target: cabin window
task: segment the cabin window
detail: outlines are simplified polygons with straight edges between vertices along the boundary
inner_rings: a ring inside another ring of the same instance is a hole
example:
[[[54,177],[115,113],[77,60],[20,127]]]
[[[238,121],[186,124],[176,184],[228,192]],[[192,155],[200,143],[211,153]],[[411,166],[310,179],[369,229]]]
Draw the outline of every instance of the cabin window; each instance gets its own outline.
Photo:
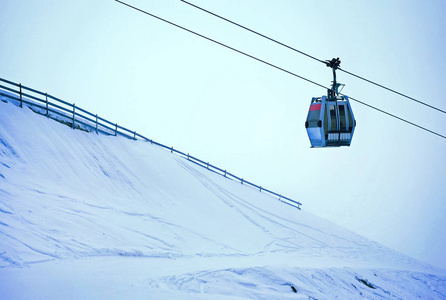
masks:
[[[354,121],[351,110],[349,109],[348,109],[349,125],[349,131],[352,131],[352,129],[354,125]]]
[[[311,110],[313,111],[309,111],[308,118],[308,127],[318,127],[318,122],[320,119],[320,110]]]
[[[326,111],[324,114],[324,124],[325,140],[329,139],[328,138],[328,114]]]
[[[336,109],[335,105],[329,105],[329,110],[331,122],[330,131],[336,131],[337,127],[336,114]]]
[[[308,116],[307,120],[308,124],[308,127],[318,127],[318,123],[320,119],[321,111],[321,105],[319,104],[312,104],[310,107],[310,111],[308,112]]]
[[[340,130],[346,130],[346,123],[345,106],[343,105],[339,105],[339,109],[340,125]]]

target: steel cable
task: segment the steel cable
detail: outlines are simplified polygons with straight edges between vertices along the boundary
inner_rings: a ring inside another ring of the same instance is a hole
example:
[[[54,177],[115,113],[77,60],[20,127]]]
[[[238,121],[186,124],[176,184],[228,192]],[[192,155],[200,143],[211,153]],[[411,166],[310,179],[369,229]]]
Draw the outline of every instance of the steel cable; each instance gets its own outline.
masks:
[[[232,24],[248,31],[264,38],[280,45],[322,63],[326,64],[326,61],[317,58],[297,49],[286,44],[269,37],[235,22],[228,19],[198,6],[194,4],[184,0],[180,0],[180,1],[198,9],[214,16]],[[443,113],[446,113],[446,111],[426,103],[392,89],[384,86],[373,81],[348,71],[341,68],[337,68],[341,71],[365,81],[394,93],[428,107]]]
[[[115,1],[135,10],[162,21],[176,27],[198,36],[212,42],[241,54],[272,67],[289,74],[325,89],[329,89],[323,85],[299,75],[295,73],[275,65],[239,50],[222,43],[198,33],[184,27],[162,18],[143,10],[128,4],[119,0],[115,0]],[[375,107],[352,97],[348,96],[350,100],[351,99],[361,104],[402,121],[433,134],[446,139],[446,136],[442,135],[438,133],[421,126],[397,116]]]

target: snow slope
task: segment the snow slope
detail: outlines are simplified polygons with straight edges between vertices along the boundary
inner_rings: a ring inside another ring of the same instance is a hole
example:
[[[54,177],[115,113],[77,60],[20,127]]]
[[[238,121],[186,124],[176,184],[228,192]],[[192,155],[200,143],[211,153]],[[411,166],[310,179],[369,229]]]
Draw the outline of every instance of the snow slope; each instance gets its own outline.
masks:
[[[442,271],[421,263],[306,212],[291,207],[266,194],[203,169],[176,155],[148,143],[74,130],[4,100],[0,104],[0,299],[258,299],[345,299],[368,298],[409,299],[413,298],[434,299],[446,298],[446,274]]]

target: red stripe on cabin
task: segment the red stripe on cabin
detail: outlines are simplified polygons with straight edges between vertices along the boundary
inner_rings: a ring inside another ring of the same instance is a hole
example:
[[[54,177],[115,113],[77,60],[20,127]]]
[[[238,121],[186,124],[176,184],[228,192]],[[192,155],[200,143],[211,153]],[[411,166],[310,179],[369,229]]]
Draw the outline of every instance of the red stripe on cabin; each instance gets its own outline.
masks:
[[[321,109],[321,105],[320,103],[318,104],[314,104],[310,105],[310,111],[319,110]]]

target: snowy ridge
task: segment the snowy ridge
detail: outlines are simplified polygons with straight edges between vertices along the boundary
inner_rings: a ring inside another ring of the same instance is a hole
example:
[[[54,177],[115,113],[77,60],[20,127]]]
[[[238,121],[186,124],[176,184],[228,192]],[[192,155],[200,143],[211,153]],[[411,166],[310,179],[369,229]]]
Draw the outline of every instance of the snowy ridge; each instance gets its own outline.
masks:
[[[109,135],[120,136],[136,140],[139,138],[168,150],[172,153],[175,153],[199,166],[207,169],[230,179],[233,179],[250,186],[270,194],[278,197],[279,201],[296,208],[300,209],[301,203],[287,197],[255,184],[202,160],[178,150],[155,141],[119,125],[111,122],[75,105],[50,95],[8,80],[0,78],[0,82],[10,85],[8,87],[0,84],[0,94],[3,98],[17,103],[21,107],[24,105],[32,109],[33,111],[76,129]],[[32,95],[22,92],[22,89],[33,94]],[[57,102],[52,103],[51,99]]]
[[[0,102],[0,289],[5,299],[125,299],[287,299],[348,299],[367,298],[408,299],[412,298],[439,299],[446,297],[446,278],[443,271],[421,263],[304,211],[298,211],[271,199],[269,195],[219,176],[147,142],[87,133],[62,126],[34,113],[26,108],[20,109],[10,103]]]

